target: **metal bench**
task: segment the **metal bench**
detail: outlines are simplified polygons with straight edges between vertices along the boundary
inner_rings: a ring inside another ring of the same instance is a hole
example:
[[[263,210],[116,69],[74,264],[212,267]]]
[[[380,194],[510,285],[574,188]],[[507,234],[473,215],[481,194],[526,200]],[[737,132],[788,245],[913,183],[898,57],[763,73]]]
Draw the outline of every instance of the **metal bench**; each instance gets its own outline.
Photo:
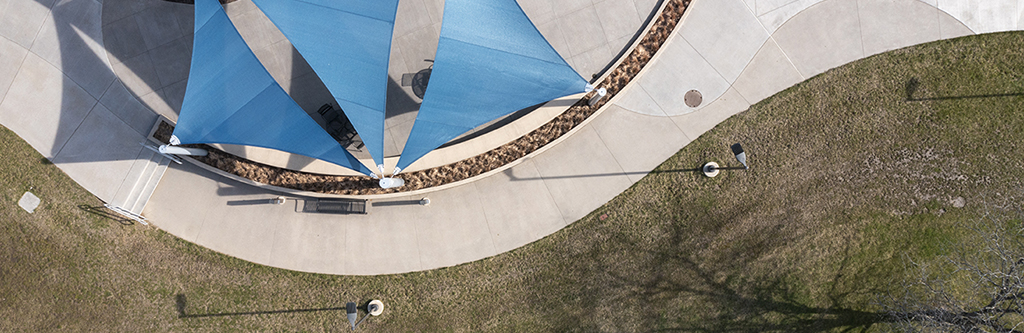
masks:
[[[353,199],[310,199],[305,201],[303,212],[318,213],[345,214],[367,214],[366,209],[366,204],[367,200]]]

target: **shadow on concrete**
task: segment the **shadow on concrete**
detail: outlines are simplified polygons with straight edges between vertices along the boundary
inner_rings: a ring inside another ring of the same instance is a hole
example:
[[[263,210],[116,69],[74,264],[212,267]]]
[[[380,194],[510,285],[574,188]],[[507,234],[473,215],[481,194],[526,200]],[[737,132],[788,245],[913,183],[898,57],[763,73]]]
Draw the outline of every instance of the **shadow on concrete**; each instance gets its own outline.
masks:
[[[372,201],[371,206],[376,207],[401,206],[411,206],[420,205],[420,200],[401,200],[397,201],[373,202]]]
[[[648,172],[628,172],[612,173],[590,174],[573,175],[563,176],[537,177],[529,177],[521,178],[515,176],[511,168],[504,171],[505,174],[513,181],[530,181],[535,180],[558,179],[588,178],[617,176],[624,175],[643,175],[652,174],[673,173],[696,172],[701,172],[702,170],[699,166],[698,168],[688,169],[655,170]]]
[[[263,205],[274,205],[273,199],[253,199],[251,200],[240,200],[228,201],[227,204],[229,206],[240,206]]]

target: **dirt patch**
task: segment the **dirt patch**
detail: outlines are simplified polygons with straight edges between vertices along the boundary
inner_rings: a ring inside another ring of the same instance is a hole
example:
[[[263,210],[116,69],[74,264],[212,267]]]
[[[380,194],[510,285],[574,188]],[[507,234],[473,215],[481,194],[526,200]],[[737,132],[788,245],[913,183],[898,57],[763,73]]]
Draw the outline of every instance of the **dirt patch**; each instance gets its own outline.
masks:
[[[586,103],[594,93],[588,94],[565,112],[539,128],[518,139],[482,154],[450,164],[429,169],[401,174],[406,184],[399,188],[383,189],[378,186],[376,180],[366,176],[344,176],[324,175],[300,172],[270,166],[244,159],[204,145],[200,146],[211,151],[208,156],[195,159],[229,173],[265,184],[304,191],[345,195],[363,195],[393,193],[417,190],[459,181],[485,173],[521,158],[552,142],[585,121],[633,79],[650,60],[668,38],[691,0],[670,0],[650,30],[639,44],[620,65],[615,68],[601,85],[607,89],[609,95],[593,106]]]

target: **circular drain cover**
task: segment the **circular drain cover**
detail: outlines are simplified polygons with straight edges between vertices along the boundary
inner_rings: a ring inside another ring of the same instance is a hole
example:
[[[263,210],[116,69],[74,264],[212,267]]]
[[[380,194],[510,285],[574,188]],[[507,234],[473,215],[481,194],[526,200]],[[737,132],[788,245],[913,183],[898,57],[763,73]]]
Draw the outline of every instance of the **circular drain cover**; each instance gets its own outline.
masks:
[[[700,92],[696,90],[689,90],[684,96],[684,101],[687,106],[695,108],[699,106],[702,102],[702,96]]]

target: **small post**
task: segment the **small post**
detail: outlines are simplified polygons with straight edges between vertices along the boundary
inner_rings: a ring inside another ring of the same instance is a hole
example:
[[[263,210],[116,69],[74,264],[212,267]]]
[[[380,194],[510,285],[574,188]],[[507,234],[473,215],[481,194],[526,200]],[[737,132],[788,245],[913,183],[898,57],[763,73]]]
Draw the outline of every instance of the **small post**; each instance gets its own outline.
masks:
[[[607,95],[607,90],[603,87],[596,89],[596,94],[588,101],[588,105],[593,106],[599,101]],[[592,84],[588,83],[585,88],[585,92],[589,93],[590,92],[595,90],[595,88]]]

